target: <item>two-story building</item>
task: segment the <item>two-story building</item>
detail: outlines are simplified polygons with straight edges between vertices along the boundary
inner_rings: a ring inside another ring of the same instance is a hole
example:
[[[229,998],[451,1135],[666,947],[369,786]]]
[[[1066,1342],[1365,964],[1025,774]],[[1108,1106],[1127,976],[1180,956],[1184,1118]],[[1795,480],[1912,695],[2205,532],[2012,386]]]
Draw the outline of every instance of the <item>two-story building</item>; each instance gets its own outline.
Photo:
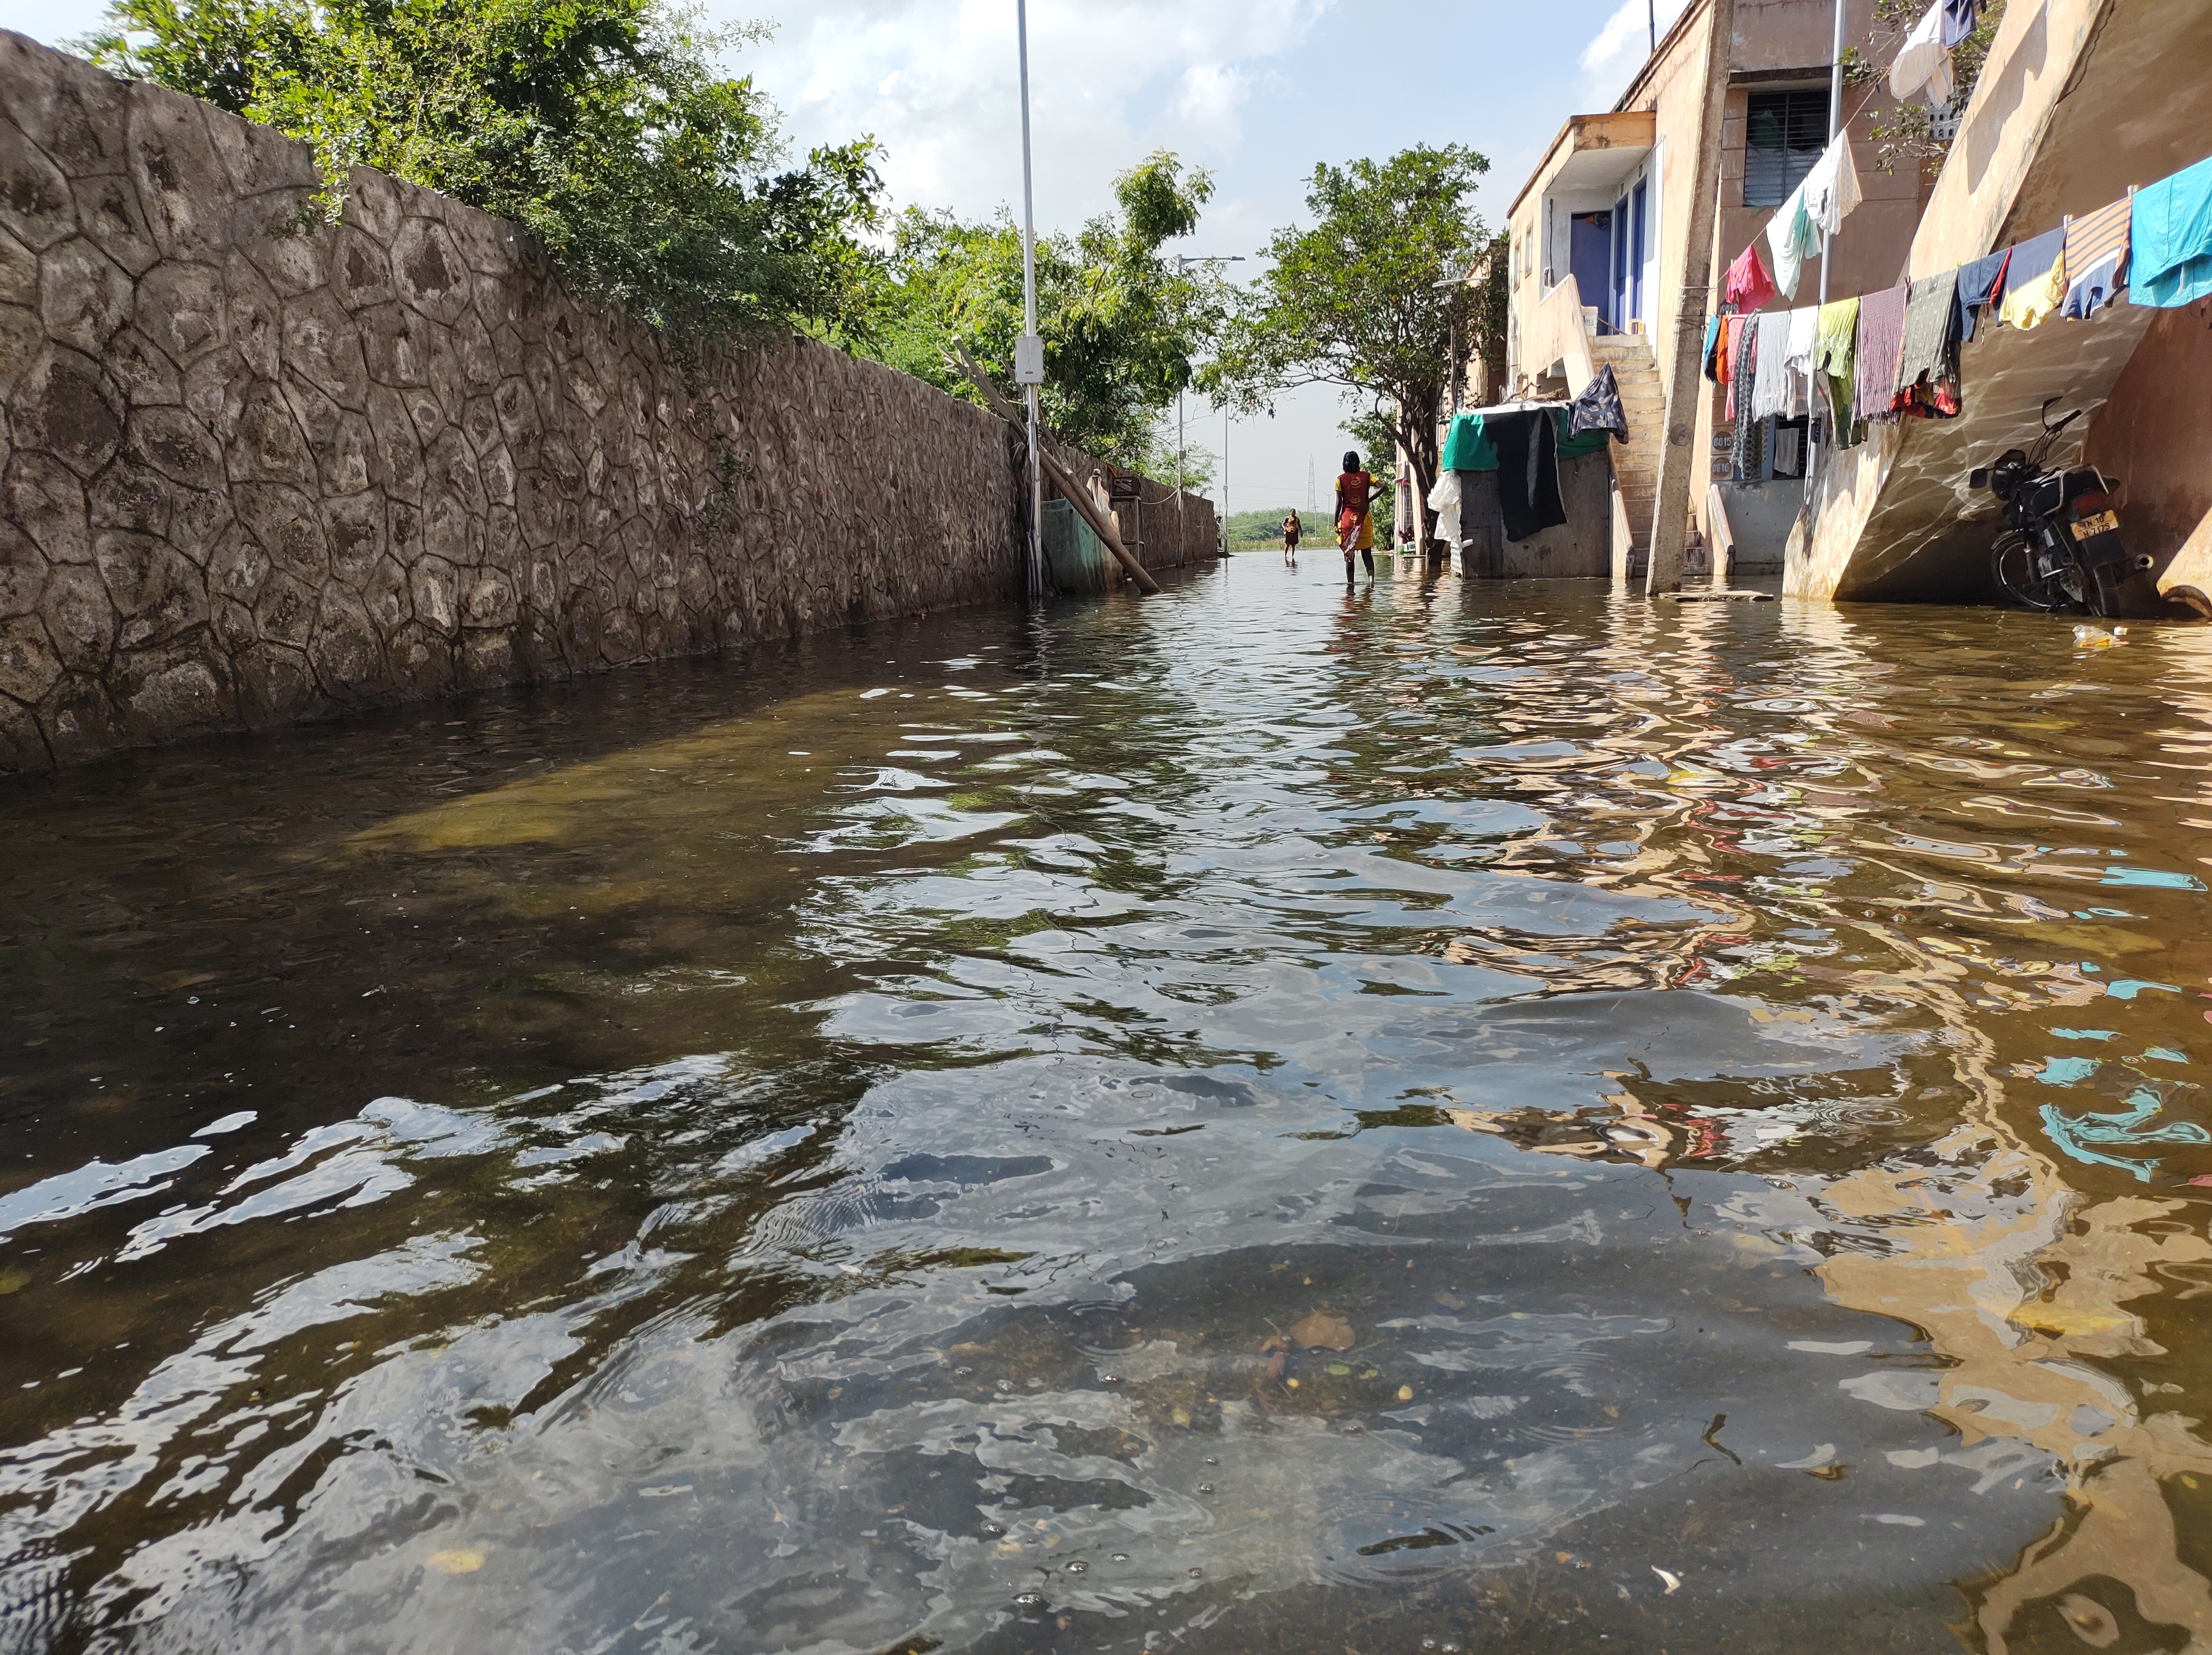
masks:
[[[1693,0],[1610,111],[1570,118],[1511,203],[1507,386],[1559,389],[1576,360],[1611,362],[1623,386],[1632,440],[1615,456],[1624,515],[1633,542],[1630,573],[1648,549],[1663,402],[1705,88],[1710,0]],[[1709,277],[1717,291],[1723,265],[1753,240],[1828,146],[1835,0],[1737,0],[1725,104],[1720,194]],[[1872,128],[1893,108],[1879,81],[1845,89],[1844,105],[1865,199],[1835,239],[1832,288],[1838,295],[1886,287],[1897,281],[1933,182],[1914,167],[1880,172]],[[1739,458],[1724,428],[1716,450],[1711,385],[1704,385],[1698,435],[1708,473],[1692,480],[1692,513],[1704,531],[1717,485],[1732,523],[1739,570],[1781,569],[1784,544],[1804,496],[1804,444],[1770,443]],[[1874,0],[1844,0],[1845,43],[1864,51],[1874,28]],[[1796,300],[1774,299],[1771,309],[1812,302],[1820,291],[1820,260],[1808,261]]]

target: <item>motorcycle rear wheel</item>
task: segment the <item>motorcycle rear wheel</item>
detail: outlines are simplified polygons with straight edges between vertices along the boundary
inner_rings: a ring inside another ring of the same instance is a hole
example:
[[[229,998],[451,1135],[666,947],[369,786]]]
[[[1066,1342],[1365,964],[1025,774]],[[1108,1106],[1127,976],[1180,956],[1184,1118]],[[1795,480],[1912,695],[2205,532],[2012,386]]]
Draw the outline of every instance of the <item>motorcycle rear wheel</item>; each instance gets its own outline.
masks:
[[[2039,577],[2035,574],[2036,547],[2026,536],[2013,531],[1999,537],[1993,546],[1991,571],[1994,582],[2008,600],[2024,608],[2043,612],[2052,612],[2079,605],[2074,597],[2063,587],[2060,575]]]

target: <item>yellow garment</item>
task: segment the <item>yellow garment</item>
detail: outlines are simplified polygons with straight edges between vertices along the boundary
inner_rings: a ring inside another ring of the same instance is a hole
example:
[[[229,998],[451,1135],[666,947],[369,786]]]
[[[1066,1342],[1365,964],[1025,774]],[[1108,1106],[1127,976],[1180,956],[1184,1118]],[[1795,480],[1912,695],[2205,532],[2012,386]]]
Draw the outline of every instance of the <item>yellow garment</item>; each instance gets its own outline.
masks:
[[[2026,330],[2038,326],[2056,313],[2063,301],[2067,288],[2066,261],[2063,251],[2048,272],[2014,288],[2008,284],[1999,309],[2000,320],[2008,326]]]

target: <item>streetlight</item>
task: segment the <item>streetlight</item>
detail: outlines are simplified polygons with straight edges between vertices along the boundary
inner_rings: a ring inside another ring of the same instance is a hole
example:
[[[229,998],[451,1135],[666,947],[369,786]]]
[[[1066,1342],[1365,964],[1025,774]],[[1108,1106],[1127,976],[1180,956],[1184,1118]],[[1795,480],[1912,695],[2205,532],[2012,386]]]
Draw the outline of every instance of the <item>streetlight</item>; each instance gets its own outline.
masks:
[[[1182,495],[1184,483],[1185,431],[1182,390],[1179,386],[1177,400],[1178,428],[1177,465],[1178,514],[1182,511]],[[1176,258],[1176,275],[1181,277],[1191,266],[1244,261],[1244,256],[1190,256],[1177,254]],[[1224,424],[1224,477],[1225,470],[1226,424]],[[1225,523],[1226,492],[1224,482],[1224,517]]]
[[[1042,476],[1040,451],[1040,387],[1043,379],[1043,351],[1038,330],[1034,257],[1034,218],[1025,0],[1017,0],[1024,204],[1023,250],[1024,272],[1024,332],[1016,342],[1015,382],[1024,391],[1027,415],[1031,503],[1027,588],[1031,601],[1041,600],[1043,591],[1042,537]]]

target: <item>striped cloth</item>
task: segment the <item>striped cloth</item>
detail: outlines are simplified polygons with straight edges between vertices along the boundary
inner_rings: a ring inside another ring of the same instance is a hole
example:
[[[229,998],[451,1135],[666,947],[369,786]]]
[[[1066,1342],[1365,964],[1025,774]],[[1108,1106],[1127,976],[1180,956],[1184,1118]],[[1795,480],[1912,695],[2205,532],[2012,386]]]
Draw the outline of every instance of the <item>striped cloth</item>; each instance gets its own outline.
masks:
[[[2124,254],[2129,246],[2132,198],[2124,197],[2094,212],[2075,218],[2065,227],[2064,266],[2069,271],[2083,270],[2112,253]]]
[[[2096,211],[2076,218],[2066,227],[2064,264],[2068,285],[2061,313],[2081,320],[2111,301],[2125,282],[2124,275],[2129,248],[2133,200],[2125,197]]]

